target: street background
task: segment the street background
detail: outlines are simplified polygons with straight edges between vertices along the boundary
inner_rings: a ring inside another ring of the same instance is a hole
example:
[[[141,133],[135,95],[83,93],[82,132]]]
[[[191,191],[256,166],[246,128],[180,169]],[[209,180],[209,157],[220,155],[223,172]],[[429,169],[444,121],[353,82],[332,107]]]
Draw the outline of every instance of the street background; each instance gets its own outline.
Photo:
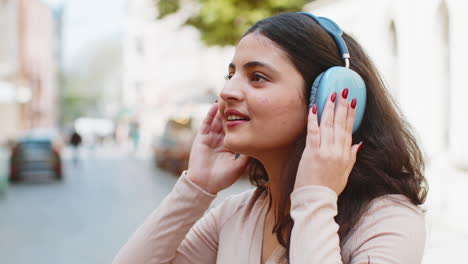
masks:
[[[429,184],[429,194],[426,202],[427,242],[423,263],[465,263],[468,258],[468,195],[468,103],[468,76],[466,70],[468,38],[468,2],[460,0],[331,0],[263,1],[139,0],[0,0],[0,145],[0,264],[36,263],[40,264],[109,263],[133,232],[172,189],[181,171],[186,168],[191,143],[203,117],[223,86],[228,64],[233,56],[235,44],[244,31],[255,21],[283,11],[306,11],[331,18],[361,43],[375,63],[396,102],[413,127],[427,160],[425,175]],[[212,207],[229,195],[253,188],[246,178],[241,178],[236,184],[219,194]],[[42,153],[39,167],[36,153]]]

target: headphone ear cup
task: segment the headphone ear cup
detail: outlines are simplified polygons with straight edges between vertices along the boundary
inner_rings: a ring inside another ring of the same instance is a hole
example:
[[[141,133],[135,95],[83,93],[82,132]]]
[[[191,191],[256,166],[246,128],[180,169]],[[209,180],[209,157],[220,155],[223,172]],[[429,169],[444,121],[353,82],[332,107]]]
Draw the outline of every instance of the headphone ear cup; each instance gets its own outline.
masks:
[[[353,127],[353,133],[355,133],[359,127],[362,121],[364,115],[366,103],[366,87],[362,78],[353,70],[339,66],[335,66],[320,74],[314,81],[312,87],[309,107],[312,107],[315,103],[319,107],[317,112],[319,125],[320,123],[322,114],[329,95],[335,92],[339,95],[343,89],[348,88],[349,91],[348,96],[348,102],[354,98],[357,98],[356,112],[356,116]]]
[[[315,79],[311,88],[311,91],[309,103],[309,109],[312,108],[315,103],[317,103],[317,94],[319,85],[322,77],[325,72],[324,72],[320,74]]]

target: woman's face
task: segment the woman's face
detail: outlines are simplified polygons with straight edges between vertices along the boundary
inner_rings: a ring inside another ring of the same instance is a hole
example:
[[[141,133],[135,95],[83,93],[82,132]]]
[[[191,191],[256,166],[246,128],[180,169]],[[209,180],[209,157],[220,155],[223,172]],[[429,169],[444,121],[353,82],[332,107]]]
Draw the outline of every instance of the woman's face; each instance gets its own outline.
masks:
[[[304,80],[287,57],[286,53],[272,41],[259,33],[250,33],[238,43],[233,60],[229,67],[228,79],[220,94],[219,110],[222,117],[225,134],[224,145],[230,150],[254,157],[259,154],[269,151],[283,150],[305,133],[307,121],[307,110],[303,96]],[[245,118],[241,120],[232,120],[240,117]]]

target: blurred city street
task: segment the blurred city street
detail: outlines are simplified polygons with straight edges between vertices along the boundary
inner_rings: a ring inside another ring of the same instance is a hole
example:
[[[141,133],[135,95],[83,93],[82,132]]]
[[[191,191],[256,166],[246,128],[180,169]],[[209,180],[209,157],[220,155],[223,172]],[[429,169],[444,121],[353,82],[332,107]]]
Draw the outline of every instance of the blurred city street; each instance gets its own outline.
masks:
[[[130,149],[109,146],[93,150],[89,148],[82,151],[82,161],[74,168],[69,150],[65,151],[65,170],[63,182],[59,182],[46,178],[37,177],[33,179],[27,179],[17,184],[10,185],[6,196],[0,199],[0,264],[25,264],[29,263],[46,264],[91,264],[110,263],[113,257],[150,212],[155,209],[164,197],[170,192],[178,177],[156,169],[150,159],[149,153],[141,152],[134,155]],[[240,192],[250,188],[247,179],[243,179],[219,194],[212,206],[216,205],[227,195]]]
[[[428,197],[422,207],[426,212],[427,238],[423,264],[468,263],[468,118],[466,62],[468,55],[463,48],[468,45],[468,1],[448,0],[382,0],[302,0],[296,1],[204,0],[0,0],[0,204],[0,264],[108,264],[135,230],[173,188],[181,171],[187,168],[193,141],[206,114],[216,100],[223,101],[222,92],[230,77],[229,64],[235,62],[236,45],[247,29],[260,19],[284,12],[304,11],[331,18],[361,45],[372,60],[395,108],[411,127],[427,162],[425,173],[429,187]],[[245,177],[220,193],[210,207],[217,206],[226,196],[254,188]],[[245,90],[245,102],[252,102]],[[261,109],[246,108],[253,113]],[[385,123],[390,129],[394,123]]]

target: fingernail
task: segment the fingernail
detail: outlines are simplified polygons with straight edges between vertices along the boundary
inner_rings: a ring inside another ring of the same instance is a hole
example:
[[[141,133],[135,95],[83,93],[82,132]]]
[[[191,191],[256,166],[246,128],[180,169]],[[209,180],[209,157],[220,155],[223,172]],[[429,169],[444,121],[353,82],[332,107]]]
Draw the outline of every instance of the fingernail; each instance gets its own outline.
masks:
[[[347,89],[349,88],[345,88],[342,92],[342,96],[345,100],[347,98],[349,90]]]
[[[331,101],[334,103],[335,102],[337,93],[335,92],[334,92],[331,97]]]
[[[313,114],[317,114],[317,108],[318,108],[316,103],[315,105],[314,103],[312,110]]]
[[[241,153],[235,153],[235,159],[239,158],[240,154]]]
[[[356,98],[353,98],[351,102],[351,108],[354,109],[355,109],[357,102]]]
[[[215,100],[215,103],[218,103],[218,100]]]
[[[357,152],[359,152],[361,150],[363,143],[361,140],[360,145],[358,148]]]

